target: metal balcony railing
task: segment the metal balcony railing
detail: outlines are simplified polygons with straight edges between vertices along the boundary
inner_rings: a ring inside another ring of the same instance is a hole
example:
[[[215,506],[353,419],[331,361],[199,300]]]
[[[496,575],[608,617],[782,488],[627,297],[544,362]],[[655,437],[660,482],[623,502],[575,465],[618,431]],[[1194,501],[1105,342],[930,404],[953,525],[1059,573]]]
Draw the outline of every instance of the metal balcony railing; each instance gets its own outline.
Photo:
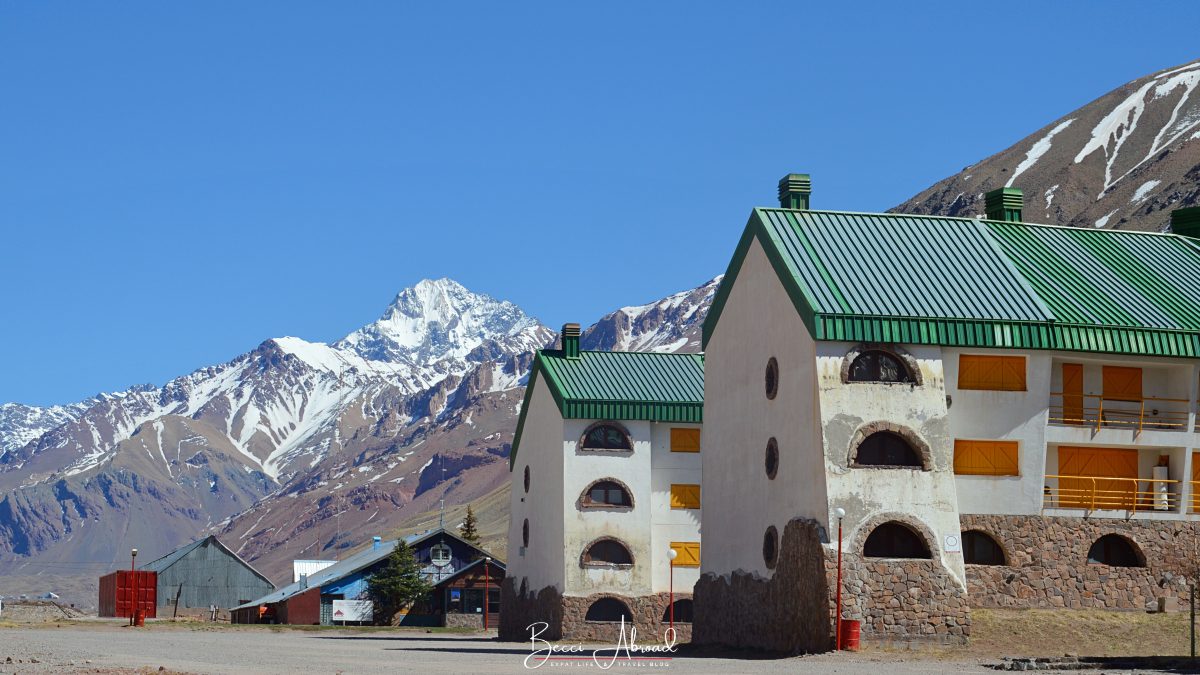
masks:
[[[1144,429],[1187,431],[1189,415],[1189,399],[1146,397],[1135,400],[1117,400],[1093,394],[1066,394],[1054,391],[1050,395],[1049,414],[1049,423],[1056,424],[1090,427],[1098,431],[1102,428],[1118,428],[1131,429],[1139,432]]]
[[[1043,508],[1082,508],[1090,511],[1105,510],[1177,512],[1181,502],[1180,490],[1183,481],[1149,479],[1062,475],[1047,475],[1046,480],[1057,480],[1057,486],[1045,486]],[[1200,510],[1200,501],[1195,494],[1196,482],[1192,482],[1191,507],[1193,511]]]

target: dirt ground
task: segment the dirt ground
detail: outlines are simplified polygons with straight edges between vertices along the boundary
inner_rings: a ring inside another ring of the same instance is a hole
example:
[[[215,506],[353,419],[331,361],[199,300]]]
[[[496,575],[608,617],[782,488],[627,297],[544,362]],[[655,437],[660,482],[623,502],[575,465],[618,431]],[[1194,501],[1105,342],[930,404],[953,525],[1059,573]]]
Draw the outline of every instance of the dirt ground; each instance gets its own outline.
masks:
[[[90,620],[31,623],[0,622],[0,673],[84,672],[111,675],[190,673],[525,673],[529,645],[497,642],[491,634],[395,629],[331,629],[225,625],[187,622],[152,622],[144,629],[126,628],[117,621]],[[670,655],[647,653],[637,660],[617,662],[613,669],[653,668],[683,673],[841,673],[848,675],[939,673],[990,673],[1002,657],[1123,656],[1182,655],[1189,651],[1187,614],[1154,615],[1132,612],[975,610],[973,639],[970,647],[911,650],[870,646],[859,652],[785,658],[754,654],[685,649]],[[596,668],[589,655],[596,645],[588,645],[583,657],[563,653],[537,670]],[[1133,667],[1168,672],[1200,672],[1149,661],[1136,661],[1103,668],[1104,672],[1129,672]]]

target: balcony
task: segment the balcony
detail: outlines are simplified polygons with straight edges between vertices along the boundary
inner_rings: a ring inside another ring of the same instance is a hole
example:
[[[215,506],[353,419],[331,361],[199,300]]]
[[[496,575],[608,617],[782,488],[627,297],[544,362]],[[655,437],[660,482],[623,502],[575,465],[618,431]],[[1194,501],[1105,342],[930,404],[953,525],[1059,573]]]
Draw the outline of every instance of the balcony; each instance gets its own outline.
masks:
[[[1124,511],[1128,513],[1145,512],[1178,513],[1182,498],[1183,481],[1178,480],[1104,477],[1073,475],[1046,475],[1048,483],[1044,490],[1043,508],[1084,509],[1088,511],[1111,510]],[[1190,481],[1190,508],[1192,513],[1200,512],[1200,498],[1196,493],[1196,481]]]
[[[1143,430],[1188,431],[1190,400],[1183,398],[1174,398],[1147,396],[1137,397],[1108,398],[1103,395],[1051,392],[1048,419],[1050,424],[1089,427],[1098,432],[1102,428],[1128,429],[1138,432]]]

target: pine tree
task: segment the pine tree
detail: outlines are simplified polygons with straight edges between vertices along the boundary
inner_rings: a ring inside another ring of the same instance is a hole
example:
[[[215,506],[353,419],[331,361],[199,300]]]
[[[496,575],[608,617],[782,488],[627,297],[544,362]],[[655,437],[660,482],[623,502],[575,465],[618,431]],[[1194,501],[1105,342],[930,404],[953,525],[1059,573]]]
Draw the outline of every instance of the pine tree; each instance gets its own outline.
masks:
[[[458,528],[462,539],[474,545],[478,546],[479,542],[479,537],[476,518],[472,506],[468,505],[464,522]]]
[[[413,551],[404,540],[399,539],[392,553],[387,558],[384,567],[369,577],[366,592],[367,598],[373,602],[376,624],[391,625],[396,615],[400,610],[426,598],[432,587],[421,575],[421,566],[415,558]]]

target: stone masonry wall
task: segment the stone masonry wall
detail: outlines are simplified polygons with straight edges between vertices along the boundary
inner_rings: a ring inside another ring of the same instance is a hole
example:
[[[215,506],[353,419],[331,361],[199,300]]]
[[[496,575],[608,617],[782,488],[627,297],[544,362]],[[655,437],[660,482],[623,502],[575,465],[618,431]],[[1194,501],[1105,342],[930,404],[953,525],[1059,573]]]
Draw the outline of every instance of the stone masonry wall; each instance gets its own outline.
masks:
[[[551,586],[532,593],[523,579],[519,589],[514,588],[516,579],[508,576],[501,585],[501,608],[499,639],[506,641],[528,642],[531,638],[529,626],[536,622],[546,622],[547,628],[538,637],[549,641],[561,640],[615,642],[620,632],[620,623],[594,622],[585,619],[588,608],[601,597],[614,597],[624,602],[632,614],[633,624],[626,627],[626,637],[631,638],[630,628],[636,628],[638,645],[660,644],[668,624],[661,622],[670,600],[670,593],[636,597],[600,593],[584,597],[563,596]],[[692,628],[690,624],[677,621],[675,625],[677,644],[691,641]],[[690,598],[690,594],[676,592],[675,601]]]
[[[695,617],[693,641],[699,644],[712,644],[785,653],[813,653],[829,650],[831,633],[831,613],[826,609],[831,590],[827,579],[818,524],[814,520],[796,519],[787,524],[781,538],[776,569],[769,579],[737,571],[728,579],[708,573],[702,576],[694,589]]]
[[[1158,597],[1172,597],[1185,604],[1188,592],[1182,578],[1195,570],[1200,533],[1192,522],[1025,516],[962,515],[961,531],[979,530],[990,536],[1004,548],[1007,566],[967,565],[969,597],[972,607],[1048,608],[1088,608],[1142,610],[1156,607]],[[1088,552],[1094,542],[1105,534],[1117,534],[1135,544],[1145,558],[1146,567],[1115,567],[1088,562]]]
[[[498,635],[500,640],[526,642],[530,639],[529,625],[538,622],[544,622],[548,624],[546,631],[539,636],[550,641],[562,639],[562,625],[563,621],[562,598],[557,589],[550,587],[544,588],[535,593],[528,589],[526,579],[522,578],[519,589],[516,586],[516,577],[505,577],[501,585],[501,609]]]

